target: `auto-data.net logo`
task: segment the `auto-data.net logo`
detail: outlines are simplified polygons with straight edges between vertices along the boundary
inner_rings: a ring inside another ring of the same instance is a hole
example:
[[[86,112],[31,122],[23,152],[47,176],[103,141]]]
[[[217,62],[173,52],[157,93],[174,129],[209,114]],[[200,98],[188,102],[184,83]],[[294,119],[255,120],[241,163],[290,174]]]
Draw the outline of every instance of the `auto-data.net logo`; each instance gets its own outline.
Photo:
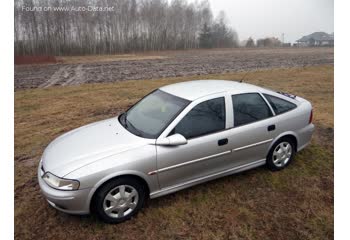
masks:
[[[106,6],[105,7],[95,6],[32,6],[34,7],[28,6],[22,6],[21,10],[24,11],[30,11],[35,12],[33,11],[42,12],[71,12],[111,12],[115,10],[114,7],[115,6],[110,7]]]

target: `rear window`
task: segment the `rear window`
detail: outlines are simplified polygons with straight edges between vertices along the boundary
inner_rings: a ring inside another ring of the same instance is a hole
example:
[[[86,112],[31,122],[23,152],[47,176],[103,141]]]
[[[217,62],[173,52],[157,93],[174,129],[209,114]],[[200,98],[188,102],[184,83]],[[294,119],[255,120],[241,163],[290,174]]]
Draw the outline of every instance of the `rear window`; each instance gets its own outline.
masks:
[[[297,107],[295,104],[277,97],[272,96],[267,94],[263,94],[270,104],[276,114],[281,114],[291,110]]]

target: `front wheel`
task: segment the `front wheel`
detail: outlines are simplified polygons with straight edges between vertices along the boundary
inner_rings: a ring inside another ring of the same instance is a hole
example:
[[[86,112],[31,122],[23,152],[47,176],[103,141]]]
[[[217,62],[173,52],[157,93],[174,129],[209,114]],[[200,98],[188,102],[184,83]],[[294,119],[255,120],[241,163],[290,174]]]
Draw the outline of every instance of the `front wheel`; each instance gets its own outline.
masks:
[[[268,168],[274,171],[283,169],[284,168],[293,160],[295,153],[295,145],[293,141],[289,138],[283,138],[279,140],[272,146],[272,147],[267,157],[267,164]]]
[[[103,221],[107,223],[120,223],[125,221],[129,219],[137,213],[141,208],[145,200],[145,188],[140,182],[135,179],[131,178],[118,178],[107,183],[99,189],[96,196],[94,209],[98,217]]]

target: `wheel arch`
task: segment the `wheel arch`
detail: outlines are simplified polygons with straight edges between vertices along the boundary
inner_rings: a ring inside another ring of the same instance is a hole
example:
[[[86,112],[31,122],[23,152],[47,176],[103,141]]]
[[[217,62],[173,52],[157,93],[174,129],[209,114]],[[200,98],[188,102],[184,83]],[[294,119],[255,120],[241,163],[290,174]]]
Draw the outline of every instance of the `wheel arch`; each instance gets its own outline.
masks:
[[[298,146],[298,139],[297,135],[293,132],[285,132],[279,135],[270,143],[266,156],[268,155],[271,150],[271,149],[275,143],[281,139],[282,138],[289,138],[294,142],[295,152],[297,152]]]
[[[127,177],[133,178],[138,180],[139,182],[145,186],[146,194],[149,198],[150,190],[151,192],[150,183],[146,180],[147,178],[143,175],[145,174],[135,171],[124,171],[126,172],[121,172],[112,174],[105,177],[98,182],[92,189],[92,190],[89,195],[88,200],[89,208],[91,212],[92,208],[92,207],[95,195],[100,188],[109,182],[114,180],[118,178]]]

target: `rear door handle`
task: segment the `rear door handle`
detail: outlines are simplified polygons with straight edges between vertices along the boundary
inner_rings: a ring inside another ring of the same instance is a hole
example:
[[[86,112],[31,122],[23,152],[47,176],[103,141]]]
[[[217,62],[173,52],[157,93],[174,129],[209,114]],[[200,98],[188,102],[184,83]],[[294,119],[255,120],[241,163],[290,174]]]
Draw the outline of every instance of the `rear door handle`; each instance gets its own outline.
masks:
[[[267,127],[268,132],[269,131],[272,131],[276,129],[276,126],[275,125],[271,125]]]
[[[222,139],[218,140],[218,144],[219,146],[226,145],[228,143],[228,139],[226,138],[224,139]]]

